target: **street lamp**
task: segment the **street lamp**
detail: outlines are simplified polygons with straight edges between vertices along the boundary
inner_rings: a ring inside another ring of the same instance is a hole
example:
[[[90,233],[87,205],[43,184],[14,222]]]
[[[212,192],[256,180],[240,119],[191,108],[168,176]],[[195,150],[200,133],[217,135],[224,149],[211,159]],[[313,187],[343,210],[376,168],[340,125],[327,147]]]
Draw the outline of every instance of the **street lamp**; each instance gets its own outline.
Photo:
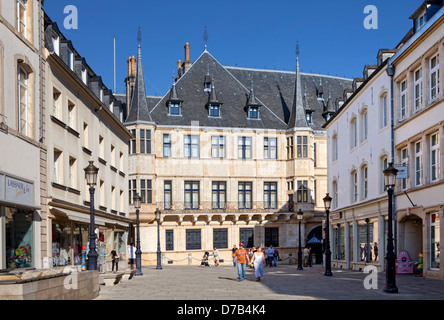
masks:
[[[383,171],[385,180],[385,185],[387,189],[388,197],[388,226],[387,247],[386,258],[385,262],[386,266],[386,285],[384,291],[386,293],[398,293],[398,289],[396,285],[396,264],[395,266],[396,257],[394,252],[393,233],[392,229],[393,211],[393,199],[394,187],[396,183],[396,176],[398,171],[394,166],[393,168],[393,163],[389,163],[389,166]]]
[[[303,213],[301,209],[299,209],[299,210],[297,213],[297,217],[299,224],[299,243],[298,260],[298,270],[303,270],[302,263],[302,258],[301,241],[301,222],[303,218]]]
[[[137,270],[135,275],[137,276],[141,276],[143,275],[141,267],[141,252],[142,254],[140,247],[140,231],[139,214],[141,206],[141,202],[142,198],[137,192],[133,197],[133,200],[134,206],[136,210],[136,224],[137,230],[136,251],[136,268]]]
[[[93,165],[93,161],[89,161],[89,165],[84,169],[85,173],[85,178],[87,183],[89,187],[90,199],[90,231],[89,242],[88,265],[88,270],[97,270],[98,254],[96,250],[96,242],[94,208],[94,194],[95,190],[94,186],[96,185],[98,173],[99,169]]]
[[[323,198],[325,210],[326,210],[326,218],[325,239],[325,243],[326,249],[325,253],[326,259],[325,268],[326,268],[324,276],[331,276],[333,275],[331,271],[331,252],[330,248],[329,229],[329,211],[331,207],[332,198],[330,197],[328,193],[327,192],[326,197]]]
[[[162,270],[161,261],[160,239],[160,224],[161,212],[158,207],[155,212],[155,215],[157,223],[157,264],[156,270]]]

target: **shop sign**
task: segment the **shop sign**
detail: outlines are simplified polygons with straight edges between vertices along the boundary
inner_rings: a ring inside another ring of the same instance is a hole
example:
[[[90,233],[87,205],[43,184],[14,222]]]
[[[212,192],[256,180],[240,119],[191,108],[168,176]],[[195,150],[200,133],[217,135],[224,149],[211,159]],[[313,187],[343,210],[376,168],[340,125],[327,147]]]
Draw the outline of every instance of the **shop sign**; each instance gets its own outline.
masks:
[[[5,187],[5,201],[11,201],[17,203],[29,205],[34,205],[34,184],[30,183],[17,179],[6,176],[4,185]]]
[[[2,174],[0,174],[0,199],[4,198],[4,179],[6,177]]]

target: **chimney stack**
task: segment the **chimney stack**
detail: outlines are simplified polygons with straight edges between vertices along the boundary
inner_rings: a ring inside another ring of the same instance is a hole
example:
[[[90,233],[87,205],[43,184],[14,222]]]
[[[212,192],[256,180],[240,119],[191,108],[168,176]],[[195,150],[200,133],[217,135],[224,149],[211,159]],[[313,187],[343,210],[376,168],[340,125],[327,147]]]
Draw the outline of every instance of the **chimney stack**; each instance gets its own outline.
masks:
[[[181,60],[178,60],[177,65],[177,76],[176,80],[180,79],[181,75]]]
[[[183,69],[183,74],[191,67],[192,63],[189,58],[190,57],[189,50],[190,46],[188,41],[184,47],[185,51],[185,60],[182,65]]]
[[[126,100],[127,116],[129,113],[129,109],[131,101],[133,89],[135,84],[136,70],[137,61],[135,57],[133,56],[127,60],[128,66],[128,75],[126,79],[125,78],[126,88]]]

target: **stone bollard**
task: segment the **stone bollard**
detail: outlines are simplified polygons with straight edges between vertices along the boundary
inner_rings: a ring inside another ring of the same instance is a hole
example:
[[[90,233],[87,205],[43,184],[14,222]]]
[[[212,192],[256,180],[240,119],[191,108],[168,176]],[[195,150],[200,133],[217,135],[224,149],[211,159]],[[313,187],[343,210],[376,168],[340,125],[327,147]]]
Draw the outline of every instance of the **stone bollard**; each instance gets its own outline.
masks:
[[[293,258],[292,254],[289,254],[289,265],[291,265],[293,260]]]
[[[192,264],[192,255],[190,252],[188,255],[188,265],[191,266]]]
[[[165,265],[165,259],[166,261],[165,253],[162,253],[161,256],[161,264],[164,265]]]

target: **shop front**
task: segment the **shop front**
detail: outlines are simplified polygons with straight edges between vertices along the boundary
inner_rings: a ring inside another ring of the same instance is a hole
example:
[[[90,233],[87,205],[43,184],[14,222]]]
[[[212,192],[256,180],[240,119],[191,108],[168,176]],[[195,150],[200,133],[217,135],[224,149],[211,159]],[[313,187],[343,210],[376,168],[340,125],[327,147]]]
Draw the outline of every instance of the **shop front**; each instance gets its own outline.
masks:
[[[0,265],[0,269],[31,268],[35,266],[35,254],[37,245],[35,235],[36,223],[38,215],[37,211],[39,208],[35,203],[35,190],[33,182],[4,173],[0,173]]]
[[[50,205],[49,208],[50,215],[49,220],[49,224],[51,239],[51,256],[44,259],[44,263],[50,267],[76,266],[81,270],[86,270],[89,250],[90,226],[90,217],[89,212],[76,209]],[[121,261],[127,261],[127,253],[128,235],[130,224],[129,219],[114,219],[110,215],[96,210],[95,215],[96,251],[99,255],[98,262],[99,271],[106,271],[110,270],[111,258],[110,254],[113,249],[119,254]],[[125,267],[121,262],[119,268]]]

